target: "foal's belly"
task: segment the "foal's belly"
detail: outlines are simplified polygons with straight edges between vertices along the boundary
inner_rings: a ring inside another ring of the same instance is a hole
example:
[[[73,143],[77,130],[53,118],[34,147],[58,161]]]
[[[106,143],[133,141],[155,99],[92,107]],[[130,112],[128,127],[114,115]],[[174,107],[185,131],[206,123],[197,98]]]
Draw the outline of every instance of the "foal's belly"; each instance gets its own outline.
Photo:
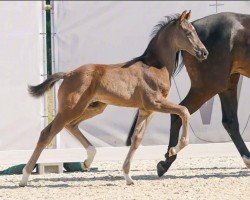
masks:
[[[141,105],[141,97],[140,93],[135,86],[134,88],[129,90],[128,88],[99,88],[96,94],[93,99],[93,101],[99,101],[106,104],[118,106],[127,107],[140,107]]]
[[[125,100],[126,101],[116,98],[118,99],[111,99],[113,100],[107,99],[103,99],[105,98],[100,99],[96,98],[91,102],[95,102],[98,101],[102,103],[109,104],[107,105],[112,105],[122,107],[129,107],[138,108],[142,107],[142,104],[141,104],[136,101],[137,102],[133,101]]]

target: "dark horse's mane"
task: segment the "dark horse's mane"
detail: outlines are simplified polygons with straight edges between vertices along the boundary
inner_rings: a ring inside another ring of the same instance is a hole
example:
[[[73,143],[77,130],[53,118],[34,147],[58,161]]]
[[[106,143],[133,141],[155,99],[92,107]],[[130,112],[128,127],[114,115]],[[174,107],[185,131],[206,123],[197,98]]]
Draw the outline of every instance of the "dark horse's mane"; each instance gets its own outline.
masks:
[[[150,50],[151,45],[156,38],[158,37],[159,33],[171,23],[174,22],[179,19],[180,14],[172,14],[174,15],[165,16],[163,20],[159,21],[157,25],[154,26],[152,31],[150,35],[151,40],[150,40],[149,44],[146,49],[144,53],[140,56],[133,59],[127,62],[126,63],[123,67],[128,67],[134,64],[139,61],[145,62],[145,57]],[[181,56],[181,51],[178,51],[176,54],[175,67],[173,75],[177,75],[180,72],[184,65],[183,60]]]

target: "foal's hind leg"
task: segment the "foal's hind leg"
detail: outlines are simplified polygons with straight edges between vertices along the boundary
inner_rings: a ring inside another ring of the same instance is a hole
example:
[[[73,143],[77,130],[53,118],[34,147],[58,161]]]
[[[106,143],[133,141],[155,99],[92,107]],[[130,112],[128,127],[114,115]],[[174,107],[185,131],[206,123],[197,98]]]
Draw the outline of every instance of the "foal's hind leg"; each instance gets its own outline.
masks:
[[[21,181],[19,185],[22,186],[26,186],[27,184],[28,179],[30,175],[33,170],[36,163],[41,153],[44,149],[51,141],[57,133],[61,131],[65,124],[65,122],[61,115],[57,115],[53,121],[41,132],[37,145],[30,159],[26,165],[23,170],[23,176]]]
[[[98,103],[95,107],[90,106],[86,109],[80,117],[72,122],[70,124],[66,125],[66,129],[79,140],[79,142],[83,145],[87,152],[87,159],[84,161],[83,166],[85,170],[88,170],[90,166],[93,161],[94,157],[96,153],[96,149],[95,148],[87,139],[81,132],[78,127],[79,123],[85,120],[93,117],[97,115],[102,113],[105,109],[107,105],[108,104],[106,104],[99,102]]]
[[[143,110],[139,110],[139,114],[135,129],[135,131],[132,137],[132,143],[130,147],[129,151],[123,165],[123,169],[124,175],[127,185],[129,185],[133,184],[133,181],[129,174],[131,162],[133,157],[136,150],[139,146],[142,140],[143,136],[144,135],[147,122],[148,118],[149,119],[152,112],[147,112]]]
[[[34,168],[35,165],[41,153],[44,149],[47,146],[57,133],[58,133],[64,128],[66,124],[73,120],[78,118],[81,114],[81,111],[86,109],[93,96],[93,91],[92,93],[90,86],[89,88],[85,87],[87,88],[86,90],[82,92],[82,96],[84,96],[84,100],[83,98],[80,102],[76,101],[79,100],[80,96],[79,97],[77,92],[75,96],[70,95],[72,98],[75,97],[75,102],[77,102],[73,108],[73,109],[64,108],[63,106],[65,102],[61,102],[59,105],[59,112],[51,123],[51,124],[46,127],[41,133],[36,147],[30,159],[23,170],[23,176],[22,180],[19,185],[22,186],[26,186],[27,184],[28,178]],[[60,96],[59,92],[59,100],[61,97],[61,101],[66,99],[66,104],[67,103],[68,103],[66,98],[64,98],[64,96]],[[61,93],[61,95],[63,95],[63,93]]]

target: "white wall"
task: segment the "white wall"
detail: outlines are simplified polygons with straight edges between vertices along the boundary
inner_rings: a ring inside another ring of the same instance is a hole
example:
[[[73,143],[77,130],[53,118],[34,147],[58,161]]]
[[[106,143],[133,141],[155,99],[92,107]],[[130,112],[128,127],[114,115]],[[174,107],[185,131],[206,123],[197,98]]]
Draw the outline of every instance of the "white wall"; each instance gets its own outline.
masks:
[[[6,2],[1,1],[0,4],[1,31],[0,32],[1,43],[0,56],[0,67],[1,71],[0,76],[0,92],[1,96],[0,101],[0,152],[10,150],[33,150],[36,144],[40,132],[43,126],[41,118],[42,112],[42,99],[37,100],[30,97],[27,91],[27,84],[39,84],[42,80],[40,74],[42,74],[43,64],[43,50],[42,35],[39,34],[42,32],[42,6],[41,1],[11,2],[10,1]]]
[[[89,2],[55,1],[54,20],[55,18],[55,44],[56,66],[57,71],[67,71],[75,68],[83,64],[92,63],[120,63],[142,54],[146,47],[149,41],[149,36],[154,25],[165,16],[174,13],[180,13],[185,10],[192,10],[192,20],[194,20],[215,13],[215,7],[210,5],[215,4],[215,1],[173,1],[169,2],[163,1],[156,1],[144,2],[140,1],[132,2],[123,1],[109,2]],[[109,106],[104,113],[81,124],[84,133],[96,146],[123,146],[135,113],[135,109],[123,108],[119,107]],[[229,141],[229,137],[221,124],[221,119],[220,102],[215,96],[210,125],[202,125],[200,112],[198,110],[192,117],[191,124],[192,128],[191,133],[191,143],[202,143],[206,140],[217,142]],[[169,139],[170,119],[169,115],[156,113],[148,128],[143,143],[145,145],[168,144]],[[249,80],[244,78],[239,105],[239,117],[241,132],[245,127],[244,138],[250,141],[249,127],[248,123],[250,104],[244,99],[249,99]],[[190,83],[185,68],[184,68],[175,80],[177,84],[172,86],[170,100],[179,103],[186,95],[190,87]],[[218,7],[218,12],[226,11],[230,11],[242,13],[249,13],[250,3],[245,1],[237,2],[219,1],[224,5]],[[80,147],[78,142],[64,130],[60,137],[61,148],[69,148]],[[180,91],[181,98],[179,98],[176,88]]]

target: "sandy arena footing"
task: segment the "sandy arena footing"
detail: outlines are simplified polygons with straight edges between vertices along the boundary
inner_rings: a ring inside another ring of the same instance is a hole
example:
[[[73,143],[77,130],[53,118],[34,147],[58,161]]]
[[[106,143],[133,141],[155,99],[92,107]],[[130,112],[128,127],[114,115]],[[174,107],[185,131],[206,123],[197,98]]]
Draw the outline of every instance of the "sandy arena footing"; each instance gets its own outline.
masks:
[[[138,160],[133,162],[131,173],[132,177],[135,181],[135,185],[126,186],[121,169],[122,165],[122,161],[102,162],[104,161],[94,162],[90,171],[81,173],[48,174],[42,175],[32,174],[27,188],[19,188],[18,185],[22,175],[12,175],[0,176],[0,200],[21,199],[31,200],[38,199],[75,200],[79,199],[84,200],[96,200],[125,199],[129,200],[136,199],[158,199],[172,199],[191,199],[198,200],[207,199],[215,200],[219,199],[242,200],[248,200],[250,197],[250,169],[247,169],[240,157],[217,157],[213,158],[182,158],[177,160],[167,174],[159,179],[156,172],[156,164],[159,162],[155,160]],[[5,168],[7,166],[0,166],[0,170]]]

